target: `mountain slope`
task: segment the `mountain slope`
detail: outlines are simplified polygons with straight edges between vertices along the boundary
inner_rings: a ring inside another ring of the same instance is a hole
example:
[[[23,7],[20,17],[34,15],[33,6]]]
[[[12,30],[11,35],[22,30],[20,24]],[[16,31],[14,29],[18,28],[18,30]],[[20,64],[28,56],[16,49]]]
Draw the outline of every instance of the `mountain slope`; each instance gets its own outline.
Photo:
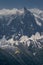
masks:
[[[21,10],[16,9],[10,10],[5,10],[7,9],[0,10],[0,65],[15,65],[13,64],[18,65],[42,65],[43,63],[43,13],[42,15],[43,11],[37,10],[37,11],[33,9],[29,9],[28,11],[28,9],[24,7],[24,9],[19,9]]]
[[[36,18],[33,13],[31,13],[32,12],[27,9],[25,7],[23,11],[21,10],[21,11],[16,11],[16,13],[15,14],[13,13],[13,14],[10,13],[10,14],[7,14],[5,15],[3,14],[3,15],[0,15],[0,29],[1,31],[0,31],[0,37],[2,37],[4,35],[6,36],[6,38],[12,37],[13,34],[16,37],[17,36],[18,38],[17,39],[19,39],[19,37],[21,37],[23,35],[31,36],[32,34],[35,34],[36,32],[40,32],[40,33],[43,32],[43,21],[40,18]],[[36,21],[40,21],[41,22],[41,24],[39,23],[38,22],[36,23]],[[40,24],[41,26],[39,26]],[[35,18],[36,18],[36,19]],[[39,24],[39,25],[38,24]],[[42,24],[42,25],[41,24]]]

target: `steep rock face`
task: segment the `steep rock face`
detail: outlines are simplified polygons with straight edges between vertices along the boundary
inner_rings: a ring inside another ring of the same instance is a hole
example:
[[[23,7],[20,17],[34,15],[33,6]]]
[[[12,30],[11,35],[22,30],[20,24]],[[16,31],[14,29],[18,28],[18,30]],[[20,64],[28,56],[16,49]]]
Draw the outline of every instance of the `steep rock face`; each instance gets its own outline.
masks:
[[[32,12],[27,9],[25,8],[22,10],[24,11],[21,15],[19,12],[21,11],[17,12],[15,13],[17,14],[12,13],[14,14],[0,15],[0,38],[3,38],[1,39],[0,40],[0,49],[1,47],[0,52],[0,62],[1,60],[0,65],[15,65],[13,64],[18,65],[42,65],[43,63],[43,34],[41,35],[39,34],[43,33],[43,21],[41,17],[34,15],[34,13],[30,13]],[[10,57],[10,61],[9,59]]]
[[[42,30],[43,26],[41,26],[41,27],[37,25],[34,15],[28,10],[25,8],[24,9],[24,13],[20,15],[18,12],[16,14],[8,15],[2,15],[2,18],[0,18],[0,38],[4,35],[5,35],[7,39],[8,36],[8,38],[12,36],[13,34],[15,38],[15,36],[19,37],[16,39],[18,39],[23,35],[31,36],[31,35],[36,33],[37,32],[41,32],[39,33],[43,32],[43,28]],[[1,15],[0,14],[0,16],[1,16]]]

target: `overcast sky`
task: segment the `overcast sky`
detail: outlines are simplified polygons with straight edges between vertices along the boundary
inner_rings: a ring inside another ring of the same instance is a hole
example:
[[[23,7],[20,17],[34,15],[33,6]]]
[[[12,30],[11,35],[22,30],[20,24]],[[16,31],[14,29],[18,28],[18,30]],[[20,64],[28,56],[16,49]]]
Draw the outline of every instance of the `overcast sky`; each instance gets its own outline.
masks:
[[[9,9],[10,7],[10,9],[15,8],[23,8],[24,6],[28,8],[36,8],[43,9],[43,0],[0,0],[0,9],[7,8]]]

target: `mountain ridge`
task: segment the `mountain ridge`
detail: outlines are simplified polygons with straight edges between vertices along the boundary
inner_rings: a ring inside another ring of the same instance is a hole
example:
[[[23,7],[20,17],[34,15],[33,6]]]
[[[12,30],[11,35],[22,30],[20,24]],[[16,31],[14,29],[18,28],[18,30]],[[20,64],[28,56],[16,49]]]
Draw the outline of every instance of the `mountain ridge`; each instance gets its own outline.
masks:
[[[10,10],[7,11],[7,10],[3,9],[3,11],[2,11],[3,13],[2,14],[5,14],[5,15],[0,15],[0,30],[2,31],[0,32],[0,37],[2,37],[3,35],[6,35],[6,38],[7,36],[11,37],[11,35],[15,34],[17,37],[19,34],[21,37],[23,35],[31,36],[32,34],[35,34],[36,32],[40,32],[41,35],[41,32],[43,32],[43,29],[42,28],[43,28],[43,20],[42,20],[40,18],[39,19],[35,17],[33,13],[31,13],[31,11],[28,10],[27,8],[24,8],[24,11],[23,10],[17,10],[17,9],[14,9],[16,13],[14,14],[14,13],[12,14],[12,12],[15,12],[13,10],[11,10],[11,13]],[[8,15],[6,15],[7,14],[7,12],[10,13],[10,15],[8,14]],[[17,26],[17,25],[19,25]],[[39,29],[39,28],[41,28]],[[6,30],[6,29],[8,29]],[[6,11],[6,12],[5,11]],[[5,13],[4,13],[5,12]],[[40,21],[40,22],[39,21]],[[15,33],[16,33],[16,34]]]

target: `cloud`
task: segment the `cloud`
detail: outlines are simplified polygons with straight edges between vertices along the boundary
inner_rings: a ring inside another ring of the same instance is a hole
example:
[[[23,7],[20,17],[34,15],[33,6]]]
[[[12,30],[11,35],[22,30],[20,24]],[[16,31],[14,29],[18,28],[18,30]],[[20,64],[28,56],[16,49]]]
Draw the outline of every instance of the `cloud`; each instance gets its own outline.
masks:
[[[23,13],[23,9],[19,9],[21,10],[14,8],[12,9],[4,9],[0,10],[0,15],[5,15],[14,14],[18,13],[22,14]]]

